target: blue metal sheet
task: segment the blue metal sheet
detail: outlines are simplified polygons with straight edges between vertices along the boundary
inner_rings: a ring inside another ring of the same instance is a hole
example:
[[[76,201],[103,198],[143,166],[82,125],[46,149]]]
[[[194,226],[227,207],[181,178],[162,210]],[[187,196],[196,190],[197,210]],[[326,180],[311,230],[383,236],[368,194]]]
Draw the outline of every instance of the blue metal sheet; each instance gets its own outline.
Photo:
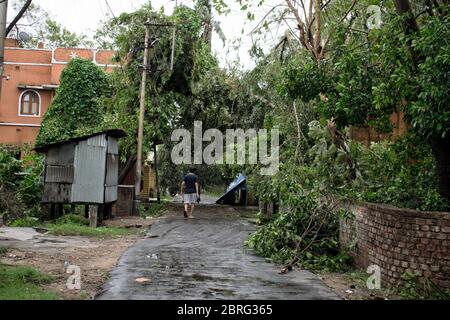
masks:
[[[229,197],[237,190],[246,184],[246,176],[239,174],[237,178],[228,186],[226,193],[217,200],[216,203],[222,203]]]

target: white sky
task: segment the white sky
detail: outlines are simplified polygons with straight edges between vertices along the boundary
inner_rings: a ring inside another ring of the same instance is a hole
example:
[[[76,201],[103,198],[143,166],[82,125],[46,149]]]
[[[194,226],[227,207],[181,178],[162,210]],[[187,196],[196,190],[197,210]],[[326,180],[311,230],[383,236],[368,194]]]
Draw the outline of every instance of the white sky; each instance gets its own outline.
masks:
[[[250,36],[245,36],[250,31],[252,26],[258,21],[258,17],[263,17],[270,7],[271,4],[277,4],[284,1],[278,0],[267,0],[267,4],[260,8],[255,8],[254,13],[256,17],[255,22],[245,25],[246,21],[246,13],[240,10],[236,0],[225,0],[232,10],[228,15],[214,17],[219,21],[227,39],[227,43],[225,47],[217,35],[213,35],[213,49],[217,54],[220,59],[222,66],[227,66],[237,60],[243,68],[249,69],[254,65],[248,53],[252,42]],[[90,35],[96,30],[99,25],[100,21],[105,19],[109,13],[109,10],[105,0],[34,0],[33,2],[39,5],[51,14],[49,15],[70,30],[79,33]],[[130,12],[137,9],[147,2],[146,0],[107,0],[115,16],[123,12]],[[163,6],[167,14],[171,14],[175,5],[175,0],[153,0],[152,4],[155,9],[159,9]],[[232,41],[241,36],[241,30],[245,26],[244,38],[238,51],[232,48]],[[178,0],[178,3],[184,4],[192,7],[192,0]],[[277,35],[272,35],[277,39],[285,30],[278,30]],[[10,9],[14,0],[9,0]],[[12,19],[11,12],[8,19]],[[269,41],[272,44],[277,40]]]

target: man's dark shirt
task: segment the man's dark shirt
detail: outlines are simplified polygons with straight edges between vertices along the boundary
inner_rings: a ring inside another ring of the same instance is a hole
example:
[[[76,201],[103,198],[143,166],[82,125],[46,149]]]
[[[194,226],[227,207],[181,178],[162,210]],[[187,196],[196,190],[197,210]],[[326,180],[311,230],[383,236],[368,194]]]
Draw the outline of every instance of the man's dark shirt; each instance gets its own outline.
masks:
[[[192,193],[196,193],[196,189],[195,184],[197,182],[197,178],[196,175],[192,174],[188,174],[184,177],[185,189],[185,193],[188,194]]]

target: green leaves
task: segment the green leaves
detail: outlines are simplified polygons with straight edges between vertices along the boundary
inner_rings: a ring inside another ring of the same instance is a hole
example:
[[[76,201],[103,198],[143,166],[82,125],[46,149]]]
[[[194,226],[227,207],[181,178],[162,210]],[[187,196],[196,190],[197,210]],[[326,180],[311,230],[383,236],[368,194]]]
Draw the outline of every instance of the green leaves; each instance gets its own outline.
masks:
[[[414,101],[412,101],[406,113],[411,120],[415,132],[427,139],[431,141],[445,137],[450,130],[450,59],[449,55],[450,49],[450,17],[444,19],[432,18],[422,27],[420,32],[414,40],[414,47],[421,56],[426,57],[418,66],[419,70],[416,76],[418,91]]]
[[[275,216],[274,220],[262,226],[247,240],[246,244],[259,254],[268,258],[274,262],[286,264],[298,264],[302,267],[312,270],[341,271],[349,266],[349,257],[344,253],[340,253],[338,242],[338,218],[328,206],[322,203],[316,194],[306,192],[300,188],[295,191],[293,187],[290,193],[280,193],[280,200],[283,207],[282,211]],[[281,182],[287,185],[292,182],[295,178]]]
[[[278,86],[278,91],[282,94],[294,99],[299,99],[305,102],[308,102],[318,98],[320,93],[326,91],[327,83],[329,81],[323,69],[319,68],[315,62],[310,57],[300,56],[290,60],[287,66],[283,70],[281,81]]]
[[[43,145],[52,143],[99,131],[103,120],[104,107],[99,104],[99,99],[109,94],[110,90],[110,86],[108,77],[105,72],[95,65],[93,62],[81,59],[73,59],[62,73],[60,81],[60,86],[57,91],[55,99],[45,115],[37,140],[36,145]]]
[[[19,217],[29,213],[35,214],[39,211],[39,207],[42,196],[43,186],[41,178],[43,170],[43,157],[35,154],[28,151],[24,150],[27,154],[25,158],[19,160],[14,157],[12,153],[4,149],[0,148],[0,215],[6,214],[5,220],[11,217]]]

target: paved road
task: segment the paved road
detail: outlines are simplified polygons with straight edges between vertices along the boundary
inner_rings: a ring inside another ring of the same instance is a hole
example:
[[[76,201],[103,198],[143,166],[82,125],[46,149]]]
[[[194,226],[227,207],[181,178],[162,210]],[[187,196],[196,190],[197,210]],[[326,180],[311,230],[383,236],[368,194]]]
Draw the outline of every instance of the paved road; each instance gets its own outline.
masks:
[[[243,242],[256,227],[231,207],[205,206],[198,210],[193,220],[185,220],[180,213],[163,218],[151,228],[149,238],[142,240],[128,250],[121,258],[109,281],[103,286],[103,292],[97,299],[175,299],[338,299],[314,274],[307,271],[296,270],[284,275],[279,274],[280,267],[266,262],[263,258],[256,256],[243,246]],[[136,278],[146,278],[151,280],[147,283],[137,283]]]

